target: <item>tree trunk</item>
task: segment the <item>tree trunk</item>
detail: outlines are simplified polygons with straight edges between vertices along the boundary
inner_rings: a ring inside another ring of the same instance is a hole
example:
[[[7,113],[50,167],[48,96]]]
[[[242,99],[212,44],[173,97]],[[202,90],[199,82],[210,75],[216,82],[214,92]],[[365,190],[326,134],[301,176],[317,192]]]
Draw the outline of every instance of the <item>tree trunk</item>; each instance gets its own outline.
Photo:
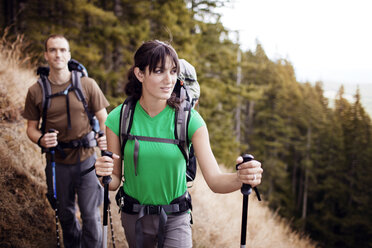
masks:
[[[296,196],[296,192],[297,178],[297,168],[298,168],[297,164],[296,159],[295,160],[292,171],[292,193],[294,197]]]
[[[307,130],[307,135],[306,154],[306,161],[304,170],[306,171],[304,172],[305,176],[304,189],[302,204],[302,213],[301,217],[303,220],[303,230],[305,230],[306,224],[307,209],[308,191],[308,186],[309,176],[308,176],[310,168],[309,168],[311,147],[311,142],[312,130],[310,126]]]
[[[306,224],[307,209],[308,191],[308,173],[306,168],[305,170],[305,174],[304,191],[303,195],[302,210],[302,215],[301,217],[303,221],[303,230],[305,230]]]
[[[239,94],[236,108],[235,119],[236,125],[235,127],[236,139],[239,144],[241,140],[241,98]],[[240,86],[242,77],[241,68],[241,53],[239,43],[239,34],[236,35],[238,35],[237,42],[238,46],[237,53],[237,67],[236,84],[239,89]]]
[[[297,214],[300,210],[301,208],[302,198],[303,200],[304,186],[304,182],[305,178],[304,171],[305,169],[303,168],[301,169],[300,170],[300,175],[297,187],[298,189],[297,201],[296,208],[296,209]]]
[[[251,100],[249,101],[248,102],[247,110],[246,127],[245,125],[247,135],[248,137],[253,134],[254,124],[253,118],[255,109],[254,110],[255,105],[255,101]]]

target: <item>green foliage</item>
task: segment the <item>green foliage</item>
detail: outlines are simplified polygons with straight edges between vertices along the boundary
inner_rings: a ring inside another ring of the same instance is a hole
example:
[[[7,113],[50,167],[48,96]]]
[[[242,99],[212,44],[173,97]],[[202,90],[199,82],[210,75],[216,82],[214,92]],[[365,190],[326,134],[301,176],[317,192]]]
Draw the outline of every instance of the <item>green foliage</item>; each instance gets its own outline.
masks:
[[[87,67],[90,76],[96,80],[110,102],[109,111],[125,100],[123,89],[126,82],[126,74],[132,63],[133,53],[143,41],[154,39],[169,41],[179,53],[179,57],[186,59],[195,66],[201,88],[201,96],[198,109],[207,124],[213,151],[219,162],[232,167],[238,154],[250,152],[263,164],[264,177],[259,189],[272,208],[292,221],[293,227],[308,233],[325,247],[370,247],[372,243],[371,209],[372,179],[372,139],[371,120],[361,104],[360,93],[356,92],[354,102],[346,101],[341,87],[332,110],[324,95],[321,81],[314,84],[297,82],[293,67],[289,61],[282,59],[275,61],[270,60],[259,42],[254,51],[242,51],[241,61],[237,62],[238,45],[228,39],[228,33],[213,10],[229,1],[181,0],[114,0],[74,0],[70,1],[54,0],[49,1],[26,0],[22,1],[5,1],[0,13],[0,24],[3,30],[9,25],[9,34],[22,34],[32,44],[28,52],[37,63],[43,63],[43,42],[52,32],[66,35],[70,42],[72,57],[80,61]],[[241,68],[241,83],[237,85],[237,66]],[[236,122],[240,120],[240,138],[237,137]]]

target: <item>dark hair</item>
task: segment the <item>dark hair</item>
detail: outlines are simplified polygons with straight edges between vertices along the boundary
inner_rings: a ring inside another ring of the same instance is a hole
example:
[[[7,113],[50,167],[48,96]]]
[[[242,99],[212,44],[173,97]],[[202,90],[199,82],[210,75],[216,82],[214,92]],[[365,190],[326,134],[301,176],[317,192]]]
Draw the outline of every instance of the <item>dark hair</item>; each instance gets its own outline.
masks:
[[[154,72],[157,67],[158,67],[159,63],[163,69],[165,66],[167,56],[172,59],[177,69],[177,74],[179,74],[180,68],[177,53],[171,45],[161,41],[154,40],[152,41],[148,41],[144,43],[139,47],[135,53],[134,58],[134,65],[129,69],[128,74],[128,81],[125,87],[125,92],[127,96],[132,96],[135,100],[139,100],[142,94],[142,84],[137,78],[134,73],[134,68],[137,67],[142,71],[146,71],[147,65],[150,73]],[[172,95],[167,101],[168,105],[174,108],[178,108],[179,101],[173,92]]]
[[[65,39],[67,42],[69,47],[69,43],[66,37],[60,34],[53,34],[51,35],[45,40],[44,45],[45,51],[47,51],[47,44],[49,40],[49,39],[53,39],[58,38]]]

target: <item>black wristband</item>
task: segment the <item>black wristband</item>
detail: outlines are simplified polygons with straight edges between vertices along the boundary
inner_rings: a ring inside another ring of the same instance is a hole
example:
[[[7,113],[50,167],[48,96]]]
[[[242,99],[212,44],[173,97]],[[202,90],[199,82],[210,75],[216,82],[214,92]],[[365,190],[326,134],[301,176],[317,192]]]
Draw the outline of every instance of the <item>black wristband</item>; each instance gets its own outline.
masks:
[[[37,144],[40,148],[45,149],[40,143],[42,138],[44,135],[43,133],[39,138],[37,142]]]

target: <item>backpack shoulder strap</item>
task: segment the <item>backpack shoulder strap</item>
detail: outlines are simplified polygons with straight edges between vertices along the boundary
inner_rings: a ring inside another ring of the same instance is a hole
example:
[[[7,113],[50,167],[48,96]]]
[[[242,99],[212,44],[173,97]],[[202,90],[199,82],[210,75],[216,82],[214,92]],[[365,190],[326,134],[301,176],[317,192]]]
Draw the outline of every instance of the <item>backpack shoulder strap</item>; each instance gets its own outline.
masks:
[[[180,97],[181,99],[181,103],[178,110],[176,111],[175,118],[175,138],[180,141],[180,145],[179,143],[178,146],[180,149],[185,158],[186,162],[187,166],[188,165],[189,159],[189,151],[188,130],[188,126],[190,118],[191,110],[191,104],[184,98],[186,95],[185,88],[181,87]]]
[[[94,115],[89,111],[88,106],[88,105],[85,98],[84,91],[82,90],[81,77],[85,77],[83,73],[77,70],[73,70],[71,71],[72,75],[72,87],[79,101],[81,101],[84,107],[84,109],[88,117],[90,124],[92,127],[93,131],[97,133],[98,132],[100,131],[99,124]]]
[[[50,100],[49,96],[51,95],[51,88],[47,75],[43,74],[40,74],[40,76],[37,82],[40,86],[42,90],[42,118],[41,127],[40,129],[43,135],[45,132],[46,121],[47,115],[47,110],[50,106]]]
[[[74,91],[79,101],[82,101],[84,105],[85,100],[85,96],[82,89],[81,82],[82,73],[78,71],[74,70],[71,71],[72,75],[72,85],[74,89]]]
[[[134,97],[129,96],[124,102],[122,105],[120,113],[119,132],[119,139],[121,148],[122,158],[123,160],[124,158],[124,148],[126,143],[128,139],[128,135],[130,131],[132,124],[133,120],[133,116],[136,103],[136,101],[132,98]]]

